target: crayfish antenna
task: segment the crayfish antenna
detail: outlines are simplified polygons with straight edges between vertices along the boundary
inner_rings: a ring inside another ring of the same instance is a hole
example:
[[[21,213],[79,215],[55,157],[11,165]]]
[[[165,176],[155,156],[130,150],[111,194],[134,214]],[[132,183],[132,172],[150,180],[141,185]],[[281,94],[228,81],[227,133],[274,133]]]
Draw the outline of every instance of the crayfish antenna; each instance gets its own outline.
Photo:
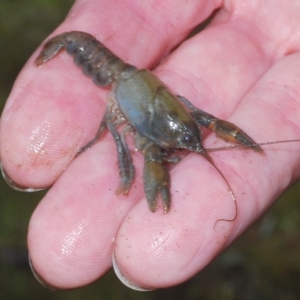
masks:
[[[223,221],[232,222],[236,220],[238,213],[238,209],[235,195],[232,189],[223,173],[221,171],[215,164],[212,159],[205,150],[205,151],[198,152],[217,170],[217,171],[223,179],[234,202],[235,208],[235,214],[233,218],[231,219],[219,219],[215,222],[214,226],[214,230],[215,228],[217,223],[221,221]]]
[[[214,226],[214,230],[215,228],[217,223],[221,221],[227,221],[232,222],[236,220],[238,212],[237,201],[236,203],[236,198],[227,180],[223,174],[214,163],[212,159],[208,154],[208,152],[213,152],[225,150],[236,149],[240,148],[245,149],[257,149],[258,146],[263,146],[277,144],[283,143],[300,142],[300,139],[295,139],[293,140],[285,140],[268,142],[260,143],[255,143],[252,145],[237,144],[233,145],[229,145],[221,147],[213,148],[208,148],[202,149],[199,152],[210,164],[214,166],[225,182],[228,188],[228,190],[234,202],[236,212],[234,217],[231,219],[219,219],[215,222]],[[258,152],[262,153],[262,150]]]
[[[295,139],[293,140],[285,140],[268,142],[260,143],[256,143],[252,145],[237,144],[233,145],[229,145],[221,147],[213,148],[205,148],[206,152],[213,152],[226,150],[235,149],[240,149],[238,148],[247,149],[254,149],[258,146],[263,146],[276,144],[287,143],[296,142],[300,142],[300,139]],[[261,151],[260,153],[262,153]]]

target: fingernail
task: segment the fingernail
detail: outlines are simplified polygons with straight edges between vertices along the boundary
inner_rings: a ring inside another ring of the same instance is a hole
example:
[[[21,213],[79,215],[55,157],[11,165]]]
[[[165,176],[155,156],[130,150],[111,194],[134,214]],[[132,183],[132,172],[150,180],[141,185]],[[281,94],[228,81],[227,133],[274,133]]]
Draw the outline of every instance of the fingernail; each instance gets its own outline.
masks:
[[[33,188],[25,187],[21,186],[16,183],[8,176],[3,167],[1,163],[0,165],[1,171],[3,177],[5,181],[9,186],[15,190],[25,192],[34,192],[43,190],[46,188]]]
[[[113,268],[115,273],[118,278],[124,285],[133,290],[140,291],[151,291],[154,289],[146,289],[139,286],[135,284],[126,278],[121,271],[118,266],[115,257],[114,252],[113,250],[112,258],[112,262]]]
[[[28,258],[29,260],[29,264],[33,274],[39,283],[43,286],[53,291],[59,291],[59,289],[55,288],[49,284],[38,274],[34,268],[30,257],[30,254]]]

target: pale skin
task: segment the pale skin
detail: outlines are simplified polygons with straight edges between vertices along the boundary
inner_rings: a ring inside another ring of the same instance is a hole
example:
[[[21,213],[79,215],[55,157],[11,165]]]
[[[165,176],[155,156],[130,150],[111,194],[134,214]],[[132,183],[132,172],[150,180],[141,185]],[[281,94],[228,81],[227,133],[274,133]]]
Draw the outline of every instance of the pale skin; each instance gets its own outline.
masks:
[[[234,221],[216,221],[220,219],[232,219],[235,215],[235,204],[222,178],[207,161],[197,154],[190,154],[171,170],[172,205],[169,213],[165,216],[160,203],[156,212],[151,214],[144,198],[142,179],[143,158],[139,153],[132,154],[137,175],[128,196],[115,196],[119,181],[116,150],[113,139],[108,133],[93,147],[75,159],[76,151],[93,137],[104,112],[108,91],[95,86],[72,62],[71,57],[63,53],[40,67],[34,66],[35,52],[18,77],[1,116],[1,159],[6,173],[18,185],[37,189],[53,186],[35,210],[30,221],[28,235],[28,246],[33,267],[46,284],[57,289],[75,288],[91,283],[103,275],[112,266],[112,252],[122,273],[132,284],[145,289],[163,288],[181,283],[197,273],[222,251],[272,204],[287,186],[299,178],[299,142],[264,146],[264,154],[238,149],[211,153],[212,158],[227,179],[236,197],[238,212]],[[99,1],[78,0],[65,20],[52,35],[73,30],[85,31],[93,35],[124,60],[136,66],[150,68],[157,66],[154,72],[177,94],[181,94],[201,109],[238,125],[257,142],[294,139],[300,139],[300,116],[300,2],[295,0],[233,1],[115,1]],[[183,44],[161,61],[171,49],[183,41],[190,30],[206,18],[220,7],[210,27]],[[206,149],[226,144],[211,133],[204,142]],[[131,140],[129,146],[135,149]]]

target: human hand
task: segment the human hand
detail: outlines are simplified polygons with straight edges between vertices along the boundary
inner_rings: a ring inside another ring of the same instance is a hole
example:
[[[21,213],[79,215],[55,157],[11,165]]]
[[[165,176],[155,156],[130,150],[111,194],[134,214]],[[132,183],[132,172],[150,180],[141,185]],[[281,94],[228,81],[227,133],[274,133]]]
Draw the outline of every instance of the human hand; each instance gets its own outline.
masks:
[[[257,154],[250,150],[235,150],[213,153],[212,157],[227,179],[237,198],[238,214],[233,222],[220,221],[216,223],[217,219],[230,219],[235,216],[235,208],[224,182],[217,172],[200,155],[190,154],[171,170],[172,205],[169,214],[164,215],[161,208],[154,214],[149,212],[144,196],[141,171],[143,164],[141,154],[135,153],[136,178],[128,196],[116,196],[114,192],[119,182],[115,145],[111,136],[107,135],[92,148],[73,160],[77,150],[92,138],[104,113],[108,91],[97,87],[71,62],[71,58],[63,53],[41,68],[34,67],[35,53],[23,69],[8,100],[1,119],[1,156],[3,167],[10,178],[19,185],[36,189],[53,185],[34,212],[29,226],[28,243],[31,260],[36,273],[50,286],[61,289],[80,287],[94,281],[110,268],[112,252],[124,276],[135,285],[147,289],[171,286],[186,280],[200,270],[225,248],[265,210],[291,182],[299,177],[298,143],[267,146],[263,155]],[[184,43],[164,60],[154,71],[175,93],[185,96],[197,107],[239,126],[258,142],[300,138],[297,123],[299,116],[298,103],[300,86],[297,82],[299,70],[299,10],[295,1],[282,2],[267,1],[229,1],[217,12],[211,25],[202,32]],[[81,0],[76,2],[69,16],[53,35],[72,30],[85,31],[95,36],[125,61],[137,66],[150,68],[186,37],[192,28],[205,19],[222,4],[216,1],[197,1],[176,3],[168,1],[137,2],[99,1]],[[205,147],[211,148],[222,144],[211,134],[205,141]]]

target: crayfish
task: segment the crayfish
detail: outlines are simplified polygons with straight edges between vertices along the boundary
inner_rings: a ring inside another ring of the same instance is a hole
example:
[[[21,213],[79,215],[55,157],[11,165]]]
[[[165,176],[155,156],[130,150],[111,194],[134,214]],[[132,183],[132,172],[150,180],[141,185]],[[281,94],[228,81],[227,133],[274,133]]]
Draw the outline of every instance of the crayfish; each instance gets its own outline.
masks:
[[[156,209],[158,196],[160,195],[165,213],[169,211],[171,202],[170,187],[170,178],[167,166],[168,162],[175,162],[180,160],[173,156],[174,150],[183,149],[201,154],[207,160],[216,168],[226,183],[233,197],[235,197],[226,179],[218,168],[214,164],[208,153],[202,144],[202,126],[214,132],[222,139],[240,144],[253,149],[258,152],[262,152],[262,148],[241,129],[232,123],[220,119],[193,106],[186,98],[172,93],[164,83],[148,70],[137,68],[124,62],[88,33],[72,31],[54,37],[46,42],[44,48],[35,61],[37,66],[42,65],[56,55],[64,47],[68,53],[74,57],[75,64],[82,67],[82,72],[93,80],[96,85],[102,87],[112,86],[112,91],[108,101],[107,108],[94,139],[78,151],[78,155],[86,150],[98,141],[104,131],[108,129],[116,142],[121,182],[116,193],[127,194],[133,181],[135,173],[131,155],[126,142],[125,136],[130,132],[135,132],[135,143],[137,148],[144,156],[144,164],[143,177],[145,194],[149,207],[153,213]],[[120,133],[118,129],[121,125],[125,125]]]

